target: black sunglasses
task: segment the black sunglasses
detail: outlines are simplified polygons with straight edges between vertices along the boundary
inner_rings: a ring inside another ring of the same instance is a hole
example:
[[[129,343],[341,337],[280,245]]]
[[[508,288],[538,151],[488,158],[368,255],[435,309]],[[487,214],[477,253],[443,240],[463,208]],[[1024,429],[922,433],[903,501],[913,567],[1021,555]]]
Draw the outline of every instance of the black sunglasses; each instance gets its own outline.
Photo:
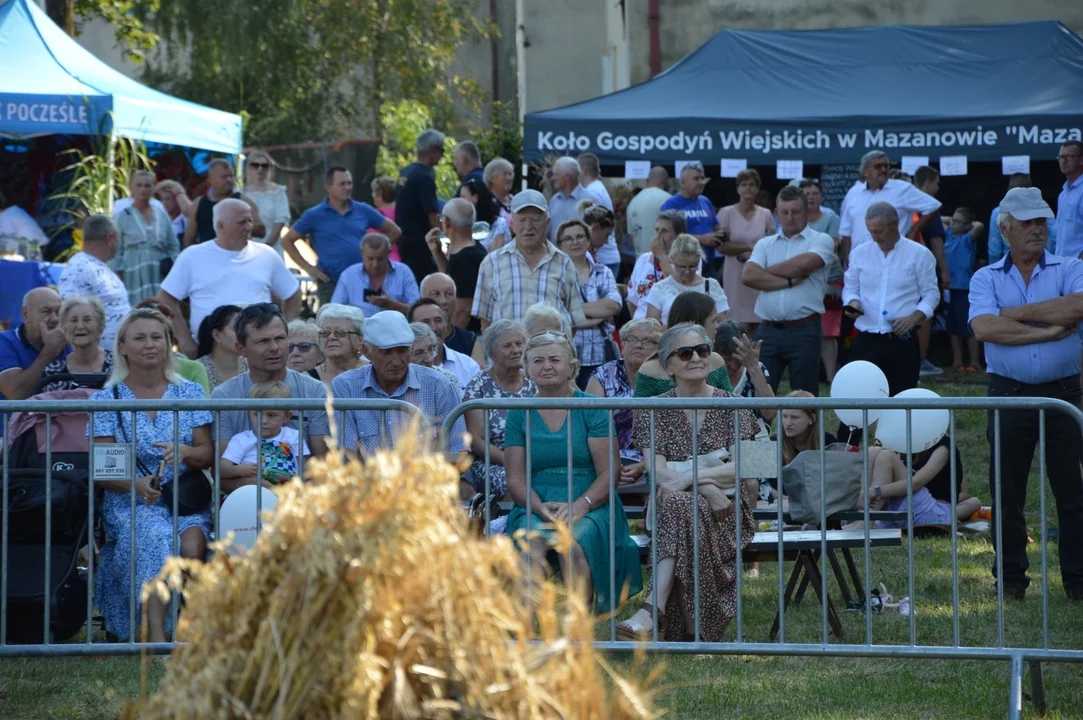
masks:
[[[250,162],[249,167],[256,169],[265,169],[270,167],[270,163],[264,162]]]
[[[297,343],[293,344],[289,344],[288,347],[290,354],[296,350],[302,353],[306,353],[310,351],[318,345],[311,343]]]
[[[706,359],[711,353],[711,345],[707,343],[703,343],[695,346],[686,346],[678,348],[674,353],[682,362],[687,362],[691,360],[694,352],[701,359]]]
[[[270,314],[281,314],[281,310],[279,305],[274,303],[258,303],[245,307],[240,313],[240,318],[247,321],[258,317],[265,313]]]

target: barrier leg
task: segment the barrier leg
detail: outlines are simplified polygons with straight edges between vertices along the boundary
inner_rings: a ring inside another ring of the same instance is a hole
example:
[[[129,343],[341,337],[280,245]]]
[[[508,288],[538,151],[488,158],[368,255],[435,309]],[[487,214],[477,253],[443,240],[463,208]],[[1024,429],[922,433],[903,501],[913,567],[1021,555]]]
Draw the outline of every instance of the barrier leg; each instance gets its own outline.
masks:
[[[1031,699],[1034,710],[1037,714],[1044,716],[1046,712],[1043,671],[1041,662],[1033,661],[1029,663],[1030,670],[1031,692]]]
[[[1022,690],[1023,674],[1024,670],[1022,657],[1019,655],[1013,655],[1011,661],[1009,699],[1009,720],[1021,720],[1022,716]]]

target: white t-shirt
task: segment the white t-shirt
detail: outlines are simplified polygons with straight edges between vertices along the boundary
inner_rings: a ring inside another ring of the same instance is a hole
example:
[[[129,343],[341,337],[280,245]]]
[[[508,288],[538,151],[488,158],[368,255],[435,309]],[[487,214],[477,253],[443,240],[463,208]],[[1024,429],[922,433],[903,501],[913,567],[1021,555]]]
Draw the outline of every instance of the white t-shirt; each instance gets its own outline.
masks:
[[[704,292],[704,284],[700,283],[694,287],[681,285],[672,277],[667,277],[653,286],[647,296],[645,304],[661,310],[661,324],[668,326],[668,315],[673,302],[679,294],[688,291]],[[720,284],[715,279],[709,279],[706,293],[715,300],[716,312],[728,312],[729,308],[726,296]]]
[[[180,301],[189,297],[191,306],[190,327],[192,335],[197,336],[201,321],[218,307],[228,304],[251,304],[272,301],[272,295],[283,301],[293,296],[299,289],[299,282],[289,271],[282,260],[273,249],[265,245],[251,241],[240,251],[225,250],[214,240],[189,247],[180,253],[167,277],[161,282],[161,289]]]
[[[661,188],[648,187],[640,191],[630,202],[627,209],[627,223],[628,233],[632,236],[637,254],[642,254],[649,251],[650,243],[654,236],[656,222],[662,206],[672,195]]]
[[[605,245],[597,249],[594,253],[596,261],[600,264],[607,265],[617,264],[621,262],[620,254],[616,244],[615,235],[611,233]],[[598,198],[601,205],[613,212],[613,206],[611,198],[604,184],[599,180],[595,180],[584,187]]]
[[[232,437],[221,457],[238,465],[255,464],[258,458],[257,447],[257,439],[252,430],[246,430]],[[297,430],[284,425],[280,432],[268,441],[276,446],[287,445],[292,449],[302,447],[301,455],[308,457],[311,453],[306,442],[302,444]],[[268,454],[264,453],[265,461]]]
[[[896,208],[899,216],[899,232],[904,238],[913,225],[913,212],[926,215],[939,209],[942,205],[937,199],[921,191],[906,181],[890,178],[885,185],[876,191],[869,191],[865,182],[856,183],[847,193],[842,203],[840,215],[840,236],[847,236],[851,238],[851,251],[871,239],[865,223],[865,215],[868,208],[873,202],[887,202]]]
[[[123,282],[105,263],[84,252],[78,252],[70,259],[61,273],[58,284],[58,292],[62,298],[96,296],[101,302],[105,312],[106,324],[99,343],[102,348],[113,350],[115,343],[116,332],[120,324],[131,309],[128,292]]]
[[[634,319],[646,318],[646,310],[647,306],[645,299],[655,283],[659,282],[666,277],[662,272],[652,253],[648,251],[638,256],[628,283],[628,302],[635,306]],[[703,263],[701,259],[698,273],[703,275]]]

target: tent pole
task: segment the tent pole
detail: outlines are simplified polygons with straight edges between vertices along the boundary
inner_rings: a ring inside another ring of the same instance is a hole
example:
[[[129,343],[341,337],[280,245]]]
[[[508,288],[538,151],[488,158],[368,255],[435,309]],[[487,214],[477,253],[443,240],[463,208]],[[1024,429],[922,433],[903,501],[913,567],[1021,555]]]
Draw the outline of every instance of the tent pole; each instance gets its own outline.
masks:
[[[526,75],[526,50],[525,17],[524,0],[516,0],[515,6],[516,36],[516,50],[518,109],[520,128],[525,132],[525,115],[527,98]],[[521,166],[522,190],[527,189],[528,167],[524,159]]]
[[[111,123],[108,137],[107,154],[106,162],[109,169],[109,182],[107,204],[108,214],[112,217],[115,195],[117,170],[115,166],[116,160],[116,154],[115,150],[116,142],[116,135]]]

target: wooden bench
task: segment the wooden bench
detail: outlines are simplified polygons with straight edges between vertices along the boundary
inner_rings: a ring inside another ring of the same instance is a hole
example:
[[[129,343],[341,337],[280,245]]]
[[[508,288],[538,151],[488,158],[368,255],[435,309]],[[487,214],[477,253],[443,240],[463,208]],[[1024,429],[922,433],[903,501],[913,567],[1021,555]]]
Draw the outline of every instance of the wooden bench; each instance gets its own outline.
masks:
[[[819,566],[820,554],[823,546],[821,530],[783,530],[782,535],[783,559],[794,563],[785,592],[783,610],[792,602],[799,603],[808,587],[812,587],[820,603],[825,603],[822,594],[822,576]],[[845,578],[834,554],[835,550],[846,551],[848,558],[850,549],[865,547],[865,530],[827,530],[826,542],[830,564],[847,603],[854,597],[849,594]],[[742,562],[760,561],[769,562],[778,560],[778,531],[763,531],[755,533],[751,542],[742,553]],[[869,548],[901,546],[902,534],[900,529],[869,529]],[[828,621],[834,635],[841,639],[844,631],[831,598],[826,597]],[[641,559],[650,562],[650,537],[636,534],[633,539],[640,548]],[[781,620],[777,614],[769,635],[768,642],[773,642]],[[850,558],[850,569],[855,581],[859,582],[856,567]],[[863,589],[857,597],[864,597]]]

